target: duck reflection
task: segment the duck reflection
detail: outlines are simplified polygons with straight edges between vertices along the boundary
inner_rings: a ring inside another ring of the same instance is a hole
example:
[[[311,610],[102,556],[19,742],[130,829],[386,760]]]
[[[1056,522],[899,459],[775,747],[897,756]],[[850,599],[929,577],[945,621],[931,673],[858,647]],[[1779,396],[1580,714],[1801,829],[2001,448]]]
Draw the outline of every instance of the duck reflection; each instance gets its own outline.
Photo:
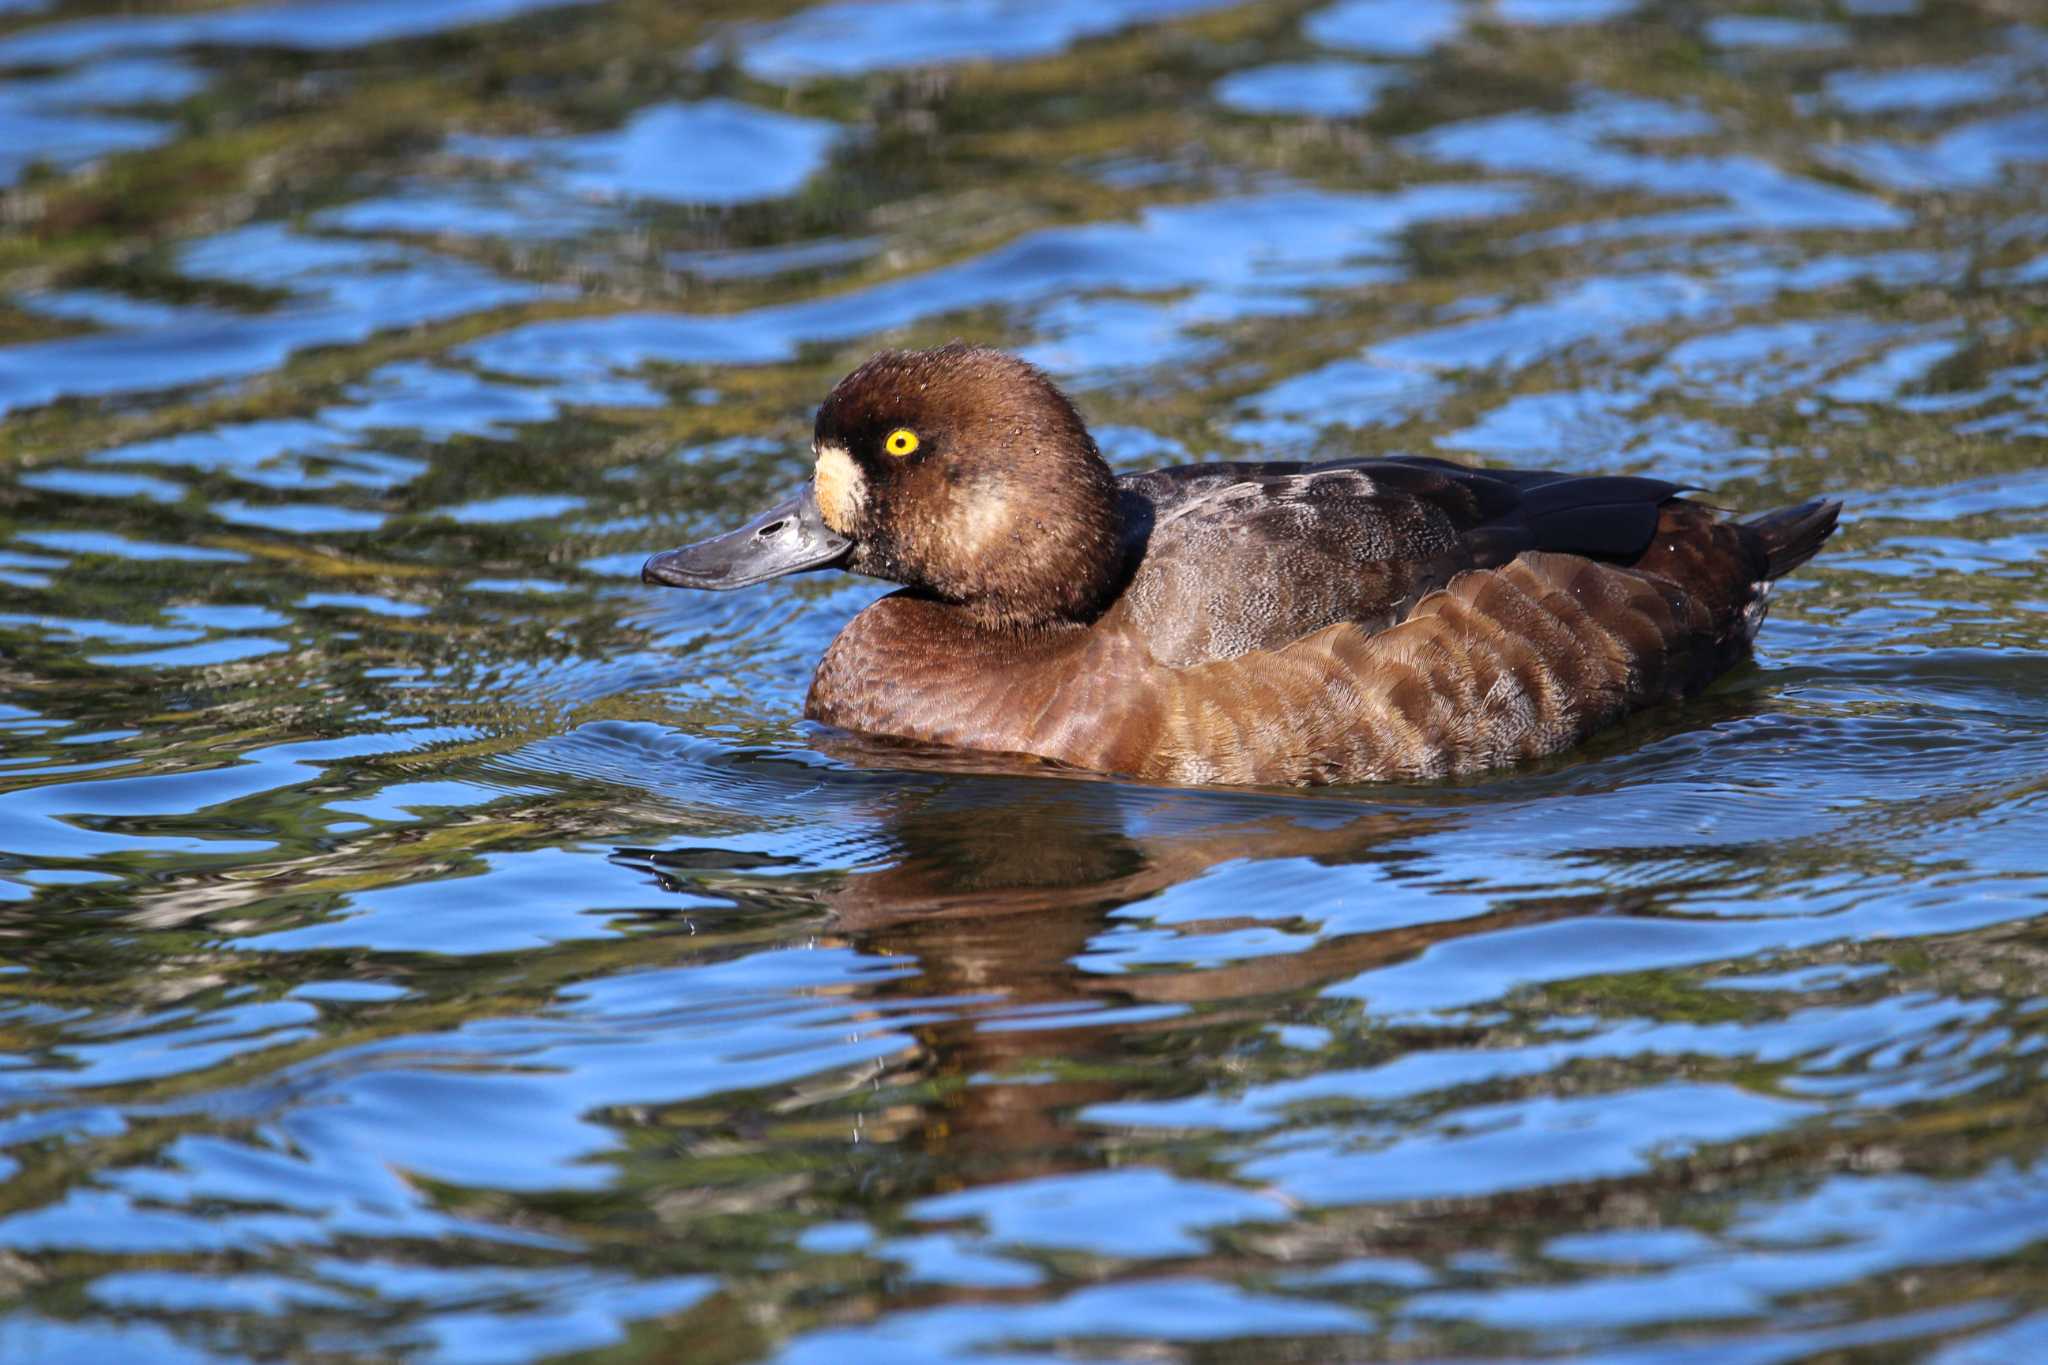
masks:
[[[1517,901],[1485,913],[1338,937],[1317,937],[1313,923],[1274,917],[1271,905],[1220,904],[1214,917],[1175,917],[1175,930],[1212,936],[1241,928],[1300,931],[1301,948],[1224,961],[1118,969],[1112,912],[1159,896],[1230,863],[1304,859],[1331,866],[1379,863],[1366,889],[1388,877],[1422,876],[1419,846],[1461,814],[1298,794],[1153,789],[1100,781],[1019,780],[990,774],[981,760],[973,773],[906,782],[873,795],[867,811],[879,828],[881,853],[821,893],[833,936],[866,953],[915,959],[920,971],[868,987],[876,1001],[941,998],[963,1002],[914,1031],[921,1047],[898,1082],[919,1081],[931,1099],[894,1125],[894,1140],[976,1158],[978,1176],[1010,1178],[1072,1168],[1095,1139],[1072,1128],[1069,1116],[1087,1104],[1130,1095],[1118,1061],[1192,1043],[1188,1029],[1203,1029],[1202,1055],[1216,1055],[1214,1029],[1241,1029],[1248,1038],[1313,1006],[1321,987],[1420,953],[1434,943],[1584,911],[1583,901]],[[655,851],[621,850],[622,856],[683,889],[691,871]]]

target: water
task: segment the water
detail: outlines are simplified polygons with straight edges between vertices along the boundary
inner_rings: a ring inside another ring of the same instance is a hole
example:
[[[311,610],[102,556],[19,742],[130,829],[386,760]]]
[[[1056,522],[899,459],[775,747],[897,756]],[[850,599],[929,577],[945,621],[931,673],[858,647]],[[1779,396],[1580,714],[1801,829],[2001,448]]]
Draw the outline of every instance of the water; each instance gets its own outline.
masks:
[[[0,1],[0,1056],[0,1357],[7,1359],[859,1360],[2018,1360],[2048,1354],[2048,938],[2048,13],[2011,0],[1702,6],[1646,0],[637,3],[106,5]],[[801,478],[814,403],[872,348],[959,337],[1010,345],[1058,372],[1119,464],[1408,452],[1681,478],[1745,509],[1841,495],[1846,529],[1780,593],[1756,666],[1555,762],[1474,782],[1320,792],[1177,790],[991,771],[816,733],[798,719],[811,663],[876,585],[816,577],[719,597],[642,588],[642,556],[735,522]]]

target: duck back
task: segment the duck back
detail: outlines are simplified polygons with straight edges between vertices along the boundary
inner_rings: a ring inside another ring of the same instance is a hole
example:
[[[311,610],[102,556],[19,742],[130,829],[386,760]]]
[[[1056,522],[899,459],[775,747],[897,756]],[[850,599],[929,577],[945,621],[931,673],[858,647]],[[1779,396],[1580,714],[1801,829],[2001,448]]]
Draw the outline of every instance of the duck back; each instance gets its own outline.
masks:
[[[1465,570],[1498,567],[1527,550],[1554,550],[1626,560],[1641,554],[1655,530],[1659,506],[1681,490],[1676,484],[1645,478],[1578,478],[1526,471],[1480,471],[1430,459],[1391,459],[1320,464],[1198,465],[1151,472],[1121,479],[1131,580],[1119,603],[1158,660],[1180,668],[1279,647],[1340,621],[1379,631],[1404,620],[1422,598]]]

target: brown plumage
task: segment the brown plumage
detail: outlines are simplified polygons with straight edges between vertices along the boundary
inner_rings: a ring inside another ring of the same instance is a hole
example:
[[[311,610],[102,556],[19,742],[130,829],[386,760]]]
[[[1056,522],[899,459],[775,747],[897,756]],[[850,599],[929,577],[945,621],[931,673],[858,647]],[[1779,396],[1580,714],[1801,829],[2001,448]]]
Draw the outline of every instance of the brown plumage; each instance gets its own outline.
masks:
[[[1464,773],[1558,752],[1636,709],[1696,692],[1750,650],[1770,582],[1806,562],[1833,531],[1840,503],[1820,500],[1741,522],[1724,519],[1662,480],[1470,469],[1431,459],[1202,465],[1113,478],[1068,400],[1038,371],[998,351],[959,346],[879,355],[840,383],[817,416],[818,490],[735,534],[649,561],[649,581],[710,587],[833,562],[907,585],[859,614],[828,649],[813,678],[805,713],[832,726],[981,750],[1030,754],[1089,769],[1172,783],[1323,783]],[[810,536],[763,572],[731,566],[769,537]]]

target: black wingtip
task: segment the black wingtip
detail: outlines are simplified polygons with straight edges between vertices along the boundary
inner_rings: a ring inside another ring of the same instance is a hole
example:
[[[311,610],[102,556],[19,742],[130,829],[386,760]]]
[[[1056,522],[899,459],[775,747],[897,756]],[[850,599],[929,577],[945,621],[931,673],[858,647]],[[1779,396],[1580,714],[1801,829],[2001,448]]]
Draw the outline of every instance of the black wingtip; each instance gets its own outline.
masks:
[[[1540,548],[1628,561],[1641,554],[1655,534],[1663,503],[1683,491],[1680,484],[1635,476],[1590,476],[1563,478],[1527,488],[1521,502],[1521,519],[1535,534]]]

